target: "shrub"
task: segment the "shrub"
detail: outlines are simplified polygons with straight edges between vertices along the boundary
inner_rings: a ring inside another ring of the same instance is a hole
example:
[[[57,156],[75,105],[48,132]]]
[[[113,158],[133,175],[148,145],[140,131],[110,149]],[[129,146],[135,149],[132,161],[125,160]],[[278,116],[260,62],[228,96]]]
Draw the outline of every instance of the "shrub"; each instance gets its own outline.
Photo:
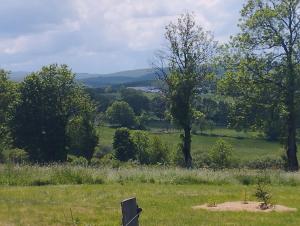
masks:
[[[256,197],[258,201],[263,202],[260,204],[260,208],[264,210],[270,208],[271,203],[271,199],[272,197],[270,193],[268,191],[264,182],[260,181],[258,181],[257,187],[255,193],[255,197]]]
[[[214,168],[222,169],[230,167],[232,162],[232,151],[233,149],[231,145],[222,139],[219,139],[209,152],[209,156],[211,161],[211,166]]]
[[[72,155],[68,155],[67,158],[67,162],[74,166],[84,166],[84,167],[88,166],[88,160],[85,158],[81,156],[79,157]]]
[[[132,134],[132,139],[134,143],[136,150],[137,154],[136,152],[137,160],[142,164],[149,164],[151,163],[150,154],[151,156],[150,150],[151,152],[150,147],[151,145],[149,137],[149,133],[142,131],[133,131]]]
[[[7,162],[10,162],[16,164],[20,164],[28,162],[29,158],[29,157],[28,153],[24,150],[23,149],[19,149],[15,148],[15,149],[8,150],[5,154],[6,157],[5,158]]]
[[[100,145],[96,147],[95,150],[94,155],[93,153],[93,158],[101,158],[112,151],[114,149],[110,146],[104,145]]]
[[[151,163],[154,164],[160,163],[161,164],[165,164],[169,163],[170,150],[168,146],[162,142],[162,141],[158,136],[154,136],[151,141],[150,160]]]
[[[118,125],[122,127],[133,127],[135,124],[135,115],[133,110],[129,105],[129,104],[123,101],[116,101],[108,108],[106,112],[106,116],[109,122],[110,123],[114,125]]]
[[[285,167],[285,162],[283,159],[273,158],[268,157],[266,158],[265,158],[249,161],[245,163],[245,166],[250,169],[284,169]]]
[[[136,148],[133,141],[132,140],[130,135],[130,131],[126,128],[120,128],[116,130],[115,133],[113,140],[113,148],[115,152],[115,158],[119,160],[124,162],[130,160],[130,159],[135,160],[136,158]]]

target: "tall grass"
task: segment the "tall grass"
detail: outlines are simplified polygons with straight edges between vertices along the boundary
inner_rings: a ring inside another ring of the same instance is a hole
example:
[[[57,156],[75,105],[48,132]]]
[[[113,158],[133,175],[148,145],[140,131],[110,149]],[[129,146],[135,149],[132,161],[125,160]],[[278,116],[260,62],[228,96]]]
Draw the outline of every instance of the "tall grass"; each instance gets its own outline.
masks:
[[[22,165],[0,165],[0,185],[17,186],[33,186],[54,185],[89,184],[104,184],[118,183],[122,184],[127,183],[147,183],[170,184],[209,184],[213,185],[232,184],[252,185],[263,179],[267,183],[277,185],[287,185],[300,186],[300,173],[290,173],[278,170],[266,170],[262,171],[254,170],[241,170],[235,169],[229,170],[215,171],[207,169],[187,170],[179,168],[158,166],[146,167],[142,166],[128,167],[123,167],[115,169],[111,168],[99,168],[63,165],[54,164],[56,165],[38,166]]]

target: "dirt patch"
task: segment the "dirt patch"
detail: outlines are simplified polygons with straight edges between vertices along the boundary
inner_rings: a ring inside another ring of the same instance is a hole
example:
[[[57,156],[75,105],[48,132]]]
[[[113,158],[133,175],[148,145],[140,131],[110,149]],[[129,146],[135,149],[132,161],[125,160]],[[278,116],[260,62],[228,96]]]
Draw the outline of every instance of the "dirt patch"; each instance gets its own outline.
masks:
[[[280,212],[294,212],[298,210],[295,208],[290,208],[285,206],[279,205],[275,205],[265,210],[260,209],[259,205],[261,204],[258,202],[249,202],[246,204],[241,201],[236,201],[238,202],[227,202],[220,204],[215,205],[217,206],[211,206],[207,204],[191,207],[195,210],[202,209],[212,211],[234,211],[238,212],[239,211],[258,212],[273,212],[271,211]]]

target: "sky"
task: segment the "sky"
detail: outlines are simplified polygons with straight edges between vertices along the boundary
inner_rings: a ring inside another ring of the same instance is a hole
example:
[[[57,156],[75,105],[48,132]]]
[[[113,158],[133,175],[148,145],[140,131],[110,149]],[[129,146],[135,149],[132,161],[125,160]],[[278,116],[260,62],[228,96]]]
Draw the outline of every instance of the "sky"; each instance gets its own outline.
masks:
[[[106,73],[143,68],[149,68],[156,51],[162,48],[164,44],[164,27],[184,12],[193,12],[199,25],[214,33],[216,40],[226,42],[232,34],[236,33],[240,10],[244,0],[0,0],[0,67],[12,71],[37,71],[44,65],[55,63],[69,65],[74,72],[99,73]]]

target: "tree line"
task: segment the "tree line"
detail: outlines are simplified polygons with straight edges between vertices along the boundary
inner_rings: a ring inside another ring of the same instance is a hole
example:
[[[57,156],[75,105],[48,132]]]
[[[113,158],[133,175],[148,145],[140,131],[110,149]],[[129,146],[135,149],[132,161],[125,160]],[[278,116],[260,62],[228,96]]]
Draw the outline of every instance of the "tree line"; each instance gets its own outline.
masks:
[[[182,151],[184,155],[186,167],[192,167],[191,144],[191,132],[193,119],[201,114],[194,106],[195,98],[205,89],[206,81],[212,80],[212,65],[222,66],[226,74],[218,81],[218,91],[224,95],[232,97],[231,111],[233,115],[231,122],[232,126],[238,128],[241,124],[244,128],[269,129],[278,132],[285,147],[289,171],[297,171],[299,167],[297,157],[297,126],[299,122],[299,91],[300,31],[300,15],[299,0],[248,0],[243,7],[238,25],[240,29],[239,33],[231,38],[230,42],[224,45],[218,45],[210,32],[205,31],[201,26],[197,25],[193,14],[187,13],[181,16],[176,23],[170,23],[166,28],[165,37],[167,41],[166,50],[159,52],[156,65],[159,77],[164,83],[163,91],[169,102],[170,112],[175,122],[183,129],[182,140]],[[168,73],[165,73],[164,68],[168,68]]]
[[[37,162],[65,161],[68,154],[83,156],[90,159],[99,140],[95,129],[100,116],[113,125],[138,129],[143,129],[145,122],[149,121],[149,111],[158,119],[169,121],[182,130],[180,147],[186,168],[191,168],[193,164],[191,149],[193,126],[197,125],[201,128],[207,122],[221,123],[237,129],[263,131],[269,139],[280,139],[285,148],[288,170],[297,171],[299,167],[297,156],[297,129],[300,123],[299,114],[299,80],[300,41],[299,37],[300,27],[299,0],[248,0],[243,6],[238,26],[240,31],[225,44],[216,43],[212,32],[206,31],[196,23],[194,14],[186,13],[180,16],[178,20],[167,25],[165,29],[165,48],[157,53],[154,64],[161,86],[161,96],[150,99],[137,91],[121,88],[120,98],[113,99],[78,85],[72,72],[66,65],[52,65],[44,67],[39,71],[31,74],[19,85],[8,80],[8,72],[0,70],[0,153],[12,147],[24,149],[28,152],[30,159]],[[104,92],[110,92],[108,87]],[[221,73],[223,76],[215,76]]]
[[[19,84],[9,81],[8,76],[9,72],[1,70],[0,84],[1,96],[0,101],[1,109],[0,116],[1,136],[0,136],[2,160],[5,150],[10,150],[15,148],[24,149],[28,154],[31,161],[41,163],[66,161],[68,154],[83,156],[89,159],[93,156],[94,147],[98,144],[98,138],[95,128],[95,106],[82,87],[76,82],[74,73],[65,65],[60,65],[53,64],[42,68],[41,70],[30,74]]]

